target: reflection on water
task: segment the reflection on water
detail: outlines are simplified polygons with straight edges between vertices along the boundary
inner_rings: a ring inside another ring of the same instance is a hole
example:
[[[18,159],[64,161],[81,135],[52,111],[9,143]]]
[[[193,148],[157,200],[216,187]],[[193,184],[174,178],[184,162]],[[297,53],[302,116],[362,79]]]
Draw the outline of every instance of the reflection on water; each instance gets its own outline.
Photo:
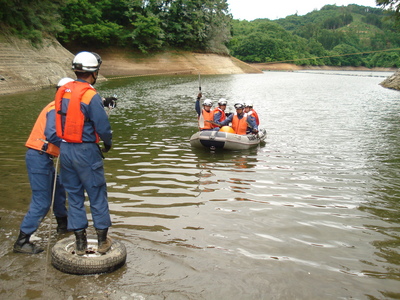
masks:
[[[153,77],[112,80],[97,87],[104,96],[118,94],[119,104],[110,114],[115,142],[105,161],[110,207],[113,223],[111,235],[124,241],[128,250],[128,265],[118,272],[85,281],[89,289],[72,291],[68,287],[79,281],[52,269],[49,285],[53,290],[66,296],[89,296],[103,286],[119,291],[114,298],[128,297],[150,299],[330,299],[346,298],[367,299],[399,298],[400,264],[399,210],[400,130],[398,119],[400,108],[397,92],[381,88],[378,84],[383,78],[362,73],[342,73],[318,72],[292,73],[268,72],[263,74],[212,76],[202,77],[202,90],[206,98],[228,98],[228,112],[237,101],[252,101],[268,134],[266,146],[239,152],[224,152],[190,148],[189,138],[197,130],[194,102],[198,87],[198,76]],[[0,237],[7,237],[7,251],[1,252],[0,263],[15,257],[9,252],[21,218],[29,202],[29,188],[24,163],[24,142],[37,115],[54,91],[40,91],[32,98],[29,93],[11,97],[16,106],[5,106],[0,112],[0,134],[6,142],[0,144],[0,180],[1,204],[8,223],[0,233]],[[11,268],[11,275],[2,275],[2,281],[9,283],[20,275]],[[37,234],[46,243],[47,218]],[[12,288],[2,287],[4,296],[12,295]],[[38,290],[36,286],[28,284],[27,289]],[[13,264],[23,264],[15,259]]]

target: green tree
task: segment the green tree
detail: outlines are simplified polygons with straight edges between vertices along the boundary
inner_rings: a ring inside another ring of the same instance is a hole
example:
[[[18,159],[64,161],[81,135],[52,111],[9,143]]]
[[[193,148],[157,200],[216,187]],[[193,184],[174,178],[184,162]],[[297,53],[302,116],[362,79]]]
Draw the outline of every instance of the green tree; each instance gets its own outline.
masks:
[[[231,38],[231,32],[230,32],[232,17],[229,13],[229,8],[227,0],[213,0],[215,1],[210,1],[209,5],[206,9],[210,16],[209,21],[209,25],[207,37],[206,46],[205,44],[206,51],[216,52],[222,54],[226,54],[230,51],[226,48]]]
[[[376,4],[379,6],[381,6],[384,8],[388,8],[395,11],[397,13],[395,14],[400,14],[400,0],[376,0]]]
[[[345,14],[333,17],[326,19],[323,23],[323,27],[327,29],[337,29],[346,25],[350,24],[353,20],[353,18],[351,14],[349,13],[345,13]]]
[[[317,39],[324,47],[324,48],[328,50],[332,50],[334,47],[342,42],[344,38],[344,33],[340,31],[335,31],[324,29],[323,29]]]
[[[307,39],[311,39],[312,38],[318,40],[318,39],[321,34],[322,27],[314,23],[309,23],[303,26],[302,26],[294,31],[294,34]]]
[[[168,47],[191,50],[219,51],[227,53],[225,45],[230,40],[230,27],[231,17],[228,11],[227,0],[100,0],[66,0],[66,5],[62,10],[62,20],[65,30],[58,37],[65,43],[73,43],[81,45],[94,45],[98,46],[121,45],[132,46],[144,52],[161,49]]]
[[[134,29],[131,36],[133,41],[132,43],[138,47],[143,53],[153,50],[158,50],[162,48],[164,41],[164,32],[160,26],[161,20],[155,16],[151,14],[148,16],[139,15],[136,20],[136,21],[132,23]]]
[[[359,66],[363,64],[362,58],[360,54],[354,54],[359,52],[357,49],[349,45],[345,44],[339,44],[333,48],[333,52],[338,54],[336,55],[342,55],[340,58],[340,65],[343,66]]]
[[[299,64],[304,64],[308,63],[317,64],[317,61],[306,61],[301,59],[306,58],[311,58],[312,56],[309,52],[310,46],[305,39],[301,38],[286,31],[279,25],[267,19],[259,19],[251,22],[243,21],[238,22],[234,20],[233,25],[233,37],[229,45],[232,55],[247,62],[269,62],[291,60],[295,60]],[[318,42],[312,45],[316,51]],[[239,35],[236,34],[239,31]]]
[[[326,51],[322,44],[317,41],[318,40],[311,38],[313,39],[310,39],[307,45],[308,47],[308,52],[312,55],[316,56],[317,57],[321,57],[326,56]]]
[[[114,0],[102,0],[100,1],[94,1],[95,5],[102,11],[102,18],[108,21],[122,26],[125,28],[131,28],[131,20],[130,16],[131,16],[130,12],[136,8],[140,7],[141,1]]]
[[[374,53],[370,58],[369,63],[368,61],[368,66],[378,66],[376,65],[383,67],[392,68],[394,67],[399,68],[400,66],[400,57],[399,53],[395,52],[382,52],[378,53]]]
[[[335,65],[333,66],[349,65],[360,66],[358,65],[384,64],[382,59],[372,59],[373,54],[353,55],[348,54],[396,48],[400,47],[400,34],[394,25],[394,21],[385,17],[385,11],[381,8],[366,7],[353,4],[346,6],[326,5],[320,11],[315,10],[303,16],[292,15],[285,18],[272,21],[265,19],[258,19],[250,22],[233,20],[232,25],[232,39],[229,45],[232,55],[244,60],[249,61],[291,60],[298,64]],[[265,47],[271,47],[274,53],[266,53],[263,49],[263,42]],[[275,42],[279,40],[283,42],[285,49],[278,47],[279,43],[271,43],[270,39]],[[255,36],[253,41],[247,37],[252,34],[260,31],[260,36]],[[396,59],[390,58],[391,63]],[[274,52],[279,50],[280,54]]]
[[[392,15],[395,20],[397,26],[400,26],[400,0],[376,0],[377,7],[378,6],[380,6],[387,9],[391,12],[393,12],[393,15]]]
[[[226,0],[173,0],[168,1],[168,12],[165,16],[164,25],[165,23],[166,40],[169,45],[185,49],[198,49],[207,50],[216,39],[221,43],[225,43],[229,41],[230,33],[229,28],[231,17],[228,13],[228,5]]]
[[[65,26],[65,30],[57,36],[58,38],[65,43],[78,44],[82,46],[91,46],[95,45],[100,46],[104,46],[112,44],[121,44],[122,38],[126,33],[124,31],[122,26],[108,20],[103,17],[103,12],[101,9],[101,3],[93,3],[89,0],[66,0],[66,5],[60,9],[63,25]]]
[[[373,25],[379,28],[382,28],[382,22],[381,17],[373,14],[369,14],[369,15],[363,17],[363,20],[365,23]]]
[[[26,38],[30,40],[35,44],[40,44],[43,37],[51,36],[63,30],[63,28],[57,19],[59,19],[58,8],[63,6],[63,0],[56,0],[52,1],[48,0],[35,1],[23,0],[0,0],[0,25],[1,29],[10,31],[18,36]]]

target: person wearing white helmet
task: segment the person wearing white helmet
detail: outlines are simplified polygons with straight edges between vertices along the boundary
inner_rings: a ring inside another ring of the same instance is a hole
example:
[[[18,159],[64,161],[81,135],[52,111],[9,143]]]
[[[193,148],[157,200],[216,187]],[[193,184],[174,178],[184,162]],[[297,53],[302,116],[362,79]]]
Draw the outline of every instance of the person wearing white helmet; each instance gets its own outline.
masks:
[[[72,63],[72,67],[78,79],[59,88],[55,98],[56,116],[56,133],[63,141],[60,147],[60,161],[61,165],[60,172],[61,179],[68,194],[69,209],[68,214],[68,230],[74,232],[76,238],[75,250],[78,255],[86,254],[87,246],[86,228],[89,226],[84,203],[86,190],[89,199],[91,212],[98,239],[98,252],[104,254],[111,248],[112,241],[107,237],[108,229],[111,225],[102,152],[108,152],[112,146],[112,133],[107,114],[104,109],[102,99],[93,86],[97,79],[102,61],[99,55],[93,52],[82,51],[75,56]],[[101,139],[104,144],[104,148],[100,150],[98,143]]]
[[[58,156],[61,139],[57,137],[55,125],[55,103],[53,100],[42,110],[37,119],[26,143],[27,150],[26,155],[26,164],[32,192],[31,200],[29,209],[20,226],[20,233],[13,247],[13,252],[20,253],[36,254],[43,251],[43,249],[29,241],[31,236],[38,228],[42,220],[47,214],[51,206],[53,191],[55,172],[53,158]],[[54,194],[54,199],[53,212],[57,221],[57,233],[67,233],[67,210],[65,205],[66,199],[66,195],[64,187],[60,183],[57,175],[56,182],[56,190]],[[62,78],[58,83],[56,89],[67,83],[74,80],[70,78]]]
[[[223,98],[221,98],[218,102],[218,107],[216,107],[213,111],[213,121],[214,123],[212,124],[213,128],[217,128],[214,130],[218,130],[219,128],[219,124],[227,118],[225,117],[227,117],[225,112],[227,104],[227,100]]]
[[[58,83],[57,84],[56,88],[57,90],[62,86],[68,83],[69,82],[74,81],[74,79],[67,77],[63,77],[65,78],[60,79]]]
[[[198,124],[199,128],[201,131],[208,130],[213,130],[213,127],[214,128],[212,124],[213,120],[213,113],[211,110],[213,104],[211,100],[206,98],[203,102],[203,107],[201,110],[200,105],[200,100],[202,96],[202,93],[199,93],[196,101],[195,108],[198,115]]]
[[[224,121],[220,123],[221,127],[227,125],[232,122],[232,127],[234,130],[236,134],[243,135],[247,134],[251,132],[253,133],[257,133],[258,131],[258,127],[253,117],[244,112],[244,104],[242,103],[236,103],[234,106],[236,110],[236,112],[227,117]]]
[[[253,109],[253,105],[252,102],[247,102],[244,104],[245,108],[245,114],[246,112],[249,116],[250,115],[255,118],[255,120],[258,127],[260,123],[259,118],[257,112]]]

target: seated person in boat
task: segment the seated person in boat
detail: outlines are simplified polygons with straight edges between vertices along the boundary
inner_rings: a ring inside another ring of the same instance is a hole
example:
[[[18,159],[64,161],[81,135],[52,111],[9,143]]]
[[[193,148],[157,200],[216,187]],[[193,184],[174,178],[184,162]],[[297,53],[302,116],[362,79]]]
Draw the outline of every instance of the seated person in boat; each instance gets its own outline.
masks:
[[[232,122],[232,127],[236,134],[243,135],[250,133],[257,133],[258,131],[258,127],[256,123],[256,121],[254,117],[244,112],[244,105],[241,103],[236,103],[234,106],[236,110],[236,112],[232,114],[223,121],[218,123],[219,127],[225,126]]]
[[[221,98],[218,102],[218,107],[216,107],[213,111],[213,121],[214,123],[212,125],[214,129],[215,130],[219,130],[219,126],[216,124],[218,124],[226,119],[226,117],[227,117],[225,112],[227,104],[227,100],[223,98]]]
[[[260,124],[259,118],[257,112],[253,109],[253,105],[252,102],[247,102],[244,104],[245,108],[244,109],[245,113],[254,117],[257,125],[258,127]]]
[[[204,100],[202,110],[200,107],[200,100],[202,96],[202,93],[199,93],[196,101],[195,108],[198,115],[198,124],[200,131],[209,130],[213,130],[214,126],[215,127],[212,123],[213,123],[213,116],[214,114],[212,110],[211,112],[211,108],[213,104],[211,100],[209,99]]]

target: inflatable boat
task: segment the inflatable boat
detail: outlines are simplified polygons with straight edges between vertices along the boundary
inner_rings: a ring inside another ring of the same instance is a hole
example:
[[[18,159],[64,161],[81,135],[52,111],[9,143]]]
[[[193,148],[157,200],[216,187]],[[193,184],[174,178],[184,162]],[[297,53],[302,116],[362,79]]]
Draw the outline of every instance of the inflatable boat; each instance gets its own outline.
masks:
[[[231,130],[227,130],[223,127],[218,131],[201,131],[197,132],[191,136],[190,141],[191,147],[202,148],[206,147],[212,150],[218,149],[235,150],[239,150],[248,149],[254,147],[258,145],[266,139],[266,129],[259,129],[259,133],[255,134],[239,135],[231,132]]]

